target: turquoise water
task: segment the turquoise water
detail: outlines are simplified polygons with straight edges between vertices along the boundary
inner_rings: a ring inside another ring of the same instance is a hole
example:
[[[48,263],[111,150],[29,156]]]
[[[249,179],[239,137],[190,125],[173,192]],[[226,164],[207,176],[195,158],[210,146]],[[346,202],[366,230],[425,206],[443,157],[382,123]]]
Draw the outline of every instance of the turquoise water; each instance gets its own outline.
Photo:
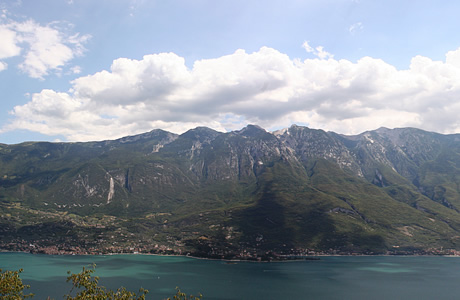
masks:
[[[141,287],[149,289],[148,299],[162,299],[174,295],[176,285],[188,293],[202,292],[204,299],[434,299],[460,299],[460,258],[456,257],[323,257],[316,261],[308,261],[264,263],[239,262],[233,265],[220,261],[201,260],[192,258],[132,255],[96,256],[52,256],[15,253],[0,253],[0,268],[13,270],[23,268],[22,280],[33,287],[29,290],[37,295],[34,299],[44,299],[48,296],[58,299],[70,291],[70,284],[66,283],[67,271],[80,272],[82,267],[96,263],[97,267],[96,275],[100,276],[102,285],[115,289],[122,285],[135,292]]]

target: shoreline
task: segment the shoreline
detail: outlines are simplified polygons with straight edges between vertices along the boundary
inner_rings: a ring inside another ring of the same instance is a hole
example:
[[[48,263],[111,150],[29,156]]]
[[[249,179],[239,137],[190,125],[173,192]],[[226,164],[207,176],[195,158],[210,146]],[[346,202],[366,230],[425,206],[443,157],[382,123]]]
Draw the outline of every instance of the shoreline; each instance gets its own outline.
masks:
[[[29,254],[33,255],[56,256],[97,256],[101,257],[106,256],[115,256],[119,255],[134,256],[138,255],[145,256],[171,257],[182,257],[195,259],[200,260],[220,261],[227,262],[252,262],[256,263],[261,262],[282,262],[299,261],[320,260],[319,255],[313,256],[305,256],[305,258],[293,259],[288,258],[284,259],[265,260],[247,259],[230,259],[206,257],[197,256],[180,254],[168,254],[146,253],[117,253],[95,254],[63,254],[41,253],[35,253],[28,251],[12,251],[0,249],[0,254],[5,253]],[[337,256],[348,256],[346,255],[334,255]],[[330,255],[320,255],[324,257]]]
[[[282,262],[318,261],[325,257],[438,257],[459,258],[460,255],[446,254],[377,254],[373,255],[367,254],[326,254],[310,255],[299,258],[292,258],[286,257],[282,259],[265,260],[249,259],[230,259],[206,257],[180,254],[168,254],[146,253],[118,253],[96,254],[58,254],[36,253],[25,251],[12,251],[0,249],[0,254],[5,253],[29,254],[34,255],[57,256],[97,256],[101,257],[106,256],[116,256],[120,255],[133,256],[138,255],[147,256],[170,257],[181,257],[199,260],[219,261],[231,264],[234,263],[259,263]]]

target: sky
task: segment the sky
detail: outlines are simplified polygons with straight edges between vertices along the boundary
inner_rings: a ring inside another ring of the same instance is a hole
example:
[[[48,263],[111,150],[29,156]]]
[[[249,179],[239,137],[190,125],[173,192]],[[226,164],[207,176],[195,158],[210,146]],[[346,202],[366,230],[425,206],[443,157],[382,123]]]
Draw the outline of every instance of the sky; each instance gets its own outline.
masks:
[[[293,124],[345,134],[356,134],[384,126],[389,128],[414,127],[441,133],[460,133],[460,24],[460,1],[395,0],[220,0],[0,0],[0,143],[13,144],[29,141],[68,142],[106,140],[162,129],[179,134],[199,126],[206,126],[222,132],[238,130],[249,124],[256,124],[270,131],[288,127]]]

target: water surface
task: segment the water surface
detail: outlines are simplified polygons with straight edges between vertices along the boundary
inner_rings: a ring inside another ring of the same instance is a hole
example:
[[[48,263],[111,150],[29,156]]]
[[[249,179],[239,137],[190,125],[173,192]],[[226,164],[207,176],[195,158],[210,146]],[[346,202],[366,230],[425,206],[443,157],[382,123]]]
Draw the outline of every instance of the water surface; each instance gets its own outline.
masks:
[[[48,295],[57,300],[70,291],[70,284],[66,283],[67,271],[78,272],[84,267],[96,263],[96,275],[101,277],[100,284],[113,289],[124,286],[133,291],[137,291],[141,287],[149,289],[148,299],[162,299],[173,296],[176,285],[188,293],[202,293],[205,299],[438,299],[460,299],[460,257],[425,257],[415,256],[403,257],[371,256],[349,257],[323,257],[319,260],[311,261],[264,263],[240,262],[231,264],[221,261],[202,260],[192,258],[139,255],[87,256],[54,256],[17,253],[0,253],[0,268],[12,270],[23,268],[22,278],[24,282],[31,285],[30,291],[36,294],[35,299],[45,299]]]

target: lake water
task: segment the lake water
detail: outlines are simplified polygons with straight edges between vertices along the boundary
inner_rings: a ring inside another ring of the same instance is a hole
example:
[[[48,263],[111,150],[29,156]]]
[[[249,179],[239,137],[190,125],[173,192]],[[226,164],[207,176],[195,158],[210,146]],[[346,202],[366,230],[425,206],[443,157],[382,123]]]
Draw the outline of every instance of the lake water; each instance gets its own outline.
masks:
[[[177,285],[186,293],[202,292],[204,299],[438,299],[460,299],[460,257],[452,257],[323,257],[316,261],[307,261],[264,263],[241,262],[229,264],[222,261],[202,260],[184,257],[174,257],[139,255],[87,256],[53,256],[16,253],[0,253],[0,268],[10,270],[25,269],[21,276],[24,282],[31,285],[30,291],[36,294],[35,299],[46,299],[47,295],[55,299],[63,299],[63,295],[70,291],[70,284],[66,283],[67,271],[78,272],[84,267],[96,263],[96,275],[101,277],[100,284],[113,289],[123,286],[135,292],[142,286],[149,290],[148,299],[162,299],[173,296]]]

